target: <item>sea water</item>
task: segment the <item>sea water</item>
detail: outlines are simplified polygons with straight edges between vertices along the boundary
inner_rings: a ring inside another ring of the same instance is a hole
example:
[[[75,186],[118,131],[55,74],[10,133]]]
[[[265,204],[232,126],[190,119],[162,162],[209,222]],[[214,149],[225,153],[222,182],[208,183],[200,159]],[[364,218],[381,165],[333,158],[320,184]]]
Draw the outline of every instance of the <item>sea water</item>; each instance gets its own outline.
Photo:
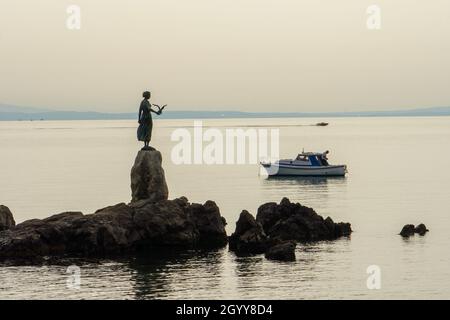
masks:
[[[161,152],[171,199],[184,195],[192,202],[215,201],[228,222],[227,233],[232,234],[240,212],[245,209],[255,215],[260,204],[271,201],[279,202],[283,197],[313,208],[322,216],[351,223],[354,232],[350,238],[299,245],[296,250],[297,261],[288,263],[268,261],[263,256],[237,257],[226,248],[211,252],[190,251],[182,253],[165,252],[144,258],[117,260],[97,260],[73,261],[37,266],[1,265],[0,270],[0,298],[131,299],[173,298],[190,299],[270,299],[353,299],[405,298],[409,299],[450,298],[450,151],[450,117],[431,117],[391,118],[371,118],[207,119],[202,125],[221,130],[228,128],[279,128],[281,158],[292,158],[302,151],[330,151],[330,164],[347,164],[350,173],[344,178],[289,178],[269,179],[260,175],[257,164],[225,165],[176,165],[171,160],[171,151],[177,142],[171,141],[171,134],[178,128],[192,128],[194,120],[155,120],[152,144]],[[18,223],[34,218],[42,218],[65,211],[93,212],[99,208],[130,200],[130,170],[140,145],[136,140],[137,121],[117,121],[40,121],[0,122],[0,203],[9,207]],[[403,225],[424,223],[431,231],[425,235],[403,239],[398,234]],[[68,286],[68,265],[79,266],[80,286],[75,288]],[[370,265],[379,268],[379,290],[368,285]],[[326,128],[310,125],[320,121],[330,122]]]

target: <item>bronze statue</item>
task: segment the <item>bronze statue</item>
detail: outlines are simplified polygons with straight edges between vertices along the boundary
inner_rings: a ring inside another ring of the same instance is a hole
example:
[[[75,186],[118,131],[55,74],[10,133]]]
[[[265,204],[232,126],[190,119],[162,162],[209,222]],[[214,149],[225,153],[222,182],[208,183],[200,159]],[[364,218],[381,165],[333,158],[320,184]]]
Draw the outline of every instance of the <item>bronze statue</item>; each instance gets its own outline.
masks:
[[[137,136],[138,140],[144,142],[144,146],[141,150],[149,150],[153,149],[148,145],[151,139],[153,125],[151,113],[152,112],[160,116],[166,106],[165,104],[162,108],[155,104],[152,105],[149,101],[151,94],[149,91],[145,91],[143,94],[144,99],[142,101],[140,105],[138,121],[139,122],[139,126],[137,130]],[[154,106],[158,108],[158,110],[154,110],[150,107]]]

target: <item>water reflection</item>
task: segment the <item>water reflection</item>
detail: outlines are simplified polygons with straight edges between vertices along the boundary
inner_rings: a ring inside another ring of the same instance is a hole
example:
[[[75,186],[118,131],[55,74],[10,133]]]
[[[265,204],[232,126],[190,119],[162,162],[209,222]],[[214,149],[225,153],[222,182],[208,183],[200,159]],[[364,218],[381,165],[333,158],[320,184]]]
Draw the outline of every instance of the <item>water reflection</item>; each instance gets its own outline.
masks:
[[[168,250],[155,252],[150,255],[142,255],[137,257],[130,261],[129,268],[135,271],[132,279],[136,299],[165,298],[172,296],[184,296],[189,299],[189,295],[194,295],[196,290],[207,290],[207,288],[214,288],[219,286],[223,261],[224,250],[208,252],[194,250],[185,252]]]
[[[234,255],[235,259],[234,262],[236,265],[235,272],[237,277],[249,277],[254,276],[260,272],[261,268],[261,263],[264,259],[263,255],[240,256],[235,255],[234,253],[229,253],[233,255]]]
[[[278,198],[287,197],[292,200],[311,199],[323,200],[332,194],[341,192],[346,185],[347,180],[346,177],[296,177],[292,176],[280,177],[266,177],[261,179],[261,191],[265,198]]]
[[[308,186],[333,184],[342,184],[346,181],[346,177],[313,177],[291,176],[268,176],[261,180],[265,183],[272,184],[277,186],[284,185],[299,185]]]

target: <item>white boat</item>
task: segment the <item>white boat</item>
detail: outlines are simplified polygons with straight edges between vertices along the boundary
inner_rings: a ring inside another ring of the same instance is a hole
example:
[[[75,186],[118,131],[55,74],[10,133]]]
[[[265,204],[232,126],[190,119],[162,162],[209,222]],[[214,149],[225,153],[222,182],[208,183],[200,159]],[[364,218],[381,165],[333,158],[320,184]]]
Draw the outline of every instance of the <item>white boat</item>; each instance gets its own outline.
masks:
[[[303,152],[294,159],[284,159],[273,162],[260,162],[261,165],[265,170],[269,176],[344,176],[347,172],[347,165],[330,165],[323,153]]]

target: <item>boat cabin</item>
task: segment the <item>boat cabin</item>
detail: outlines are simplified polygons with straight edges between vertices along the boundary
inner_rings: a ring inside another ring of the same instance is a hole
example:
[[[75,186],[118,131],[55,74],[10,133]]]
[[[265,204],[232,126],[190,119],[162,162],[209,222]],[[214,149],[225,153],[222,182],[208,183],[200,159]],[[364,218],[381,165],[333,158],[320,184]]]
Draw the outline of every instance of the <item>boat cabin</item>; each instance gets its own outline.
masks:
[[[307,153],[302,153],[297,156],[294,162],[297,164],[315,166],[328,166],[329,164],[327,160],[323,157],[323,154],[319,153],[315,153],[309,152]]]

